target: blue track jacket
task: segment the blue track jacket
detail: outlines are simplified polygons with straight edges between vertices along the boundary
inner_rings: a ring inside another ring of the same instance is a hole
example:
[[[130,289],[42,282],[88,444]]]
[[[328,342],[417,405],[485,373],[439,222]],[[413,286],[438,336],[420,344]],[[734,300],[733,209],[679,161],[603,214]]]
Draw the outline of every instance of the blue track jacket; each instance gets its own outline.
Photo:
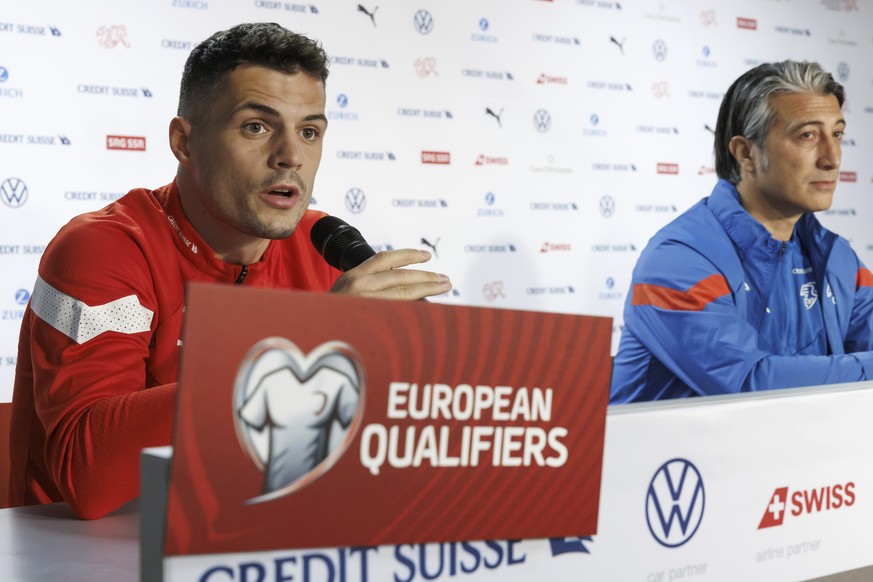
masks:
[[[742,208],[735,185],[720,179],[712,193],[658,232],[650,241],[637,262],[624,312],[624,327],[614,365],[610,403],[621,403],[857,381],[873,378],[873,276],[864,266],[846,240],[825,229],[812,214],[803,214],[794,231],[808,253],[821,301],[828,353],[818,355],[774,354],[761,350],[760,345],[777,345],[778,341],[759,342],[759,329],[771,292],[770,285],[783,243],[771,237],[767,229]]]

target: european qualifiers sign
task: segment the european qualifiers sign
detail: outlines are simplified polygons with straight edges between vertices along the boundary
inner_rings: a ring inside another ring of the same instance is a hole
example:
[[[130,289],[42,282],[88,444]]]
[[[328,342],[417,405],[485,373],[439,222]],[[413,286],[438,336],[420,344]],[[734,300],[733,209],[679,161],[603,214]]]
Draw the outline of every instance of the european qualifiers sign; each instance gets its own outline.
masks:
[[[169,499],[166,556],[317,548],[589,536],[596,533],[610,364],[609,345],[613,324],[608,318],[364,299],[299,292],[191,285],[189,290]]]

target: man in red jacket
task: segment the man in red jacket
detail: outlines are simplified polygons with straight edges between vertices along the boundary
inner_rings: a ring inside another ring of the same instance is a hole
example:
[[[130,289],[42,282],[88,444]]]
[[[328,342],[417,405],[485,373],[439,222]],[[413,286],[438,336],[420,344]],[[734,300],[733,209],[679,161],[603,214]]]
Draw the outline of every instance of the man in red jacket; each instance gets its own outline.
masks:
[[[10,491],[12,505],[65,501],[83,518],[100,518],[138,495],[140,449],[171,443],[185,282],[206,281],[264,287],[338,292],[365,296],[413,300],[450,291],[449,278],[432,272],[399,268],[429,260],[429,252],[409,249],[382,252],[343,274],[327,265],[308,240],[313,223],[324,214],[308,210],[326,128],[325,103],[327,56],[316,42],[274,24],[244,24],[215,34],[191,51],[183,73],[178,113],[169,126],[170,146],[179,163],[175,181],[156,190],[136,189],[103,209],[74,218],[52,239],[40,263],[39,274],[22,326],[13,396]]]

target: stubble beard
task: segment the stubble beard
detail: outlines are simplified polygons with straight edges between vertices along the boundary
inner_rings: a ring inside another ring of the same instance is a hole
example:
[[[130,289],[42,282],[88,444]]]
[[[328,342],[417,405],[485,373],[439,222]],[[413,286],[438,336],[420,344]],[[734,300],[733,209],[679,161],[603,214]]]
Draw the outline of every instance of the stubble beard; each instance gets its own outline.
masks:
[[[310,198],[309,194],[310,190],[296,172],[289,172],[276,175],[263,181],[257,185],[255,191],[260,192],[278,183],[294,182],[299,187],[299,197],[297,206],[282,212],[294,214],[294,220],[292,225],[280,224],[271,224],[262,219],[255,210],[251,209],[242,217],[240,229],[248,235],[264,239],[277,240],[287,239],[294,233],[299,222],[308,207]]]

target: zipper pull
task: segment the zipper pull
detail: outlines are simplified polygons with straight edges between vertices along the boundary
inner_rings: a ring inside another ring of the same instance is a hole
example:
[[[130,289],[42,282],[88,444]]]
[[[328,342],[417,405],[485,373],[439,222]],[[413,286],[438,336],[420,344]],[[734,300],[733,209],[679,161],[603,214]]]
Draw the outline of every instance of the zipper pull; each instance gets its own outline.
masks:
[[[242,265],[240,274],[236,280],[234,284],[238,285],[242,284],[246,277],[248,270],[247,266],[246,265]]]

